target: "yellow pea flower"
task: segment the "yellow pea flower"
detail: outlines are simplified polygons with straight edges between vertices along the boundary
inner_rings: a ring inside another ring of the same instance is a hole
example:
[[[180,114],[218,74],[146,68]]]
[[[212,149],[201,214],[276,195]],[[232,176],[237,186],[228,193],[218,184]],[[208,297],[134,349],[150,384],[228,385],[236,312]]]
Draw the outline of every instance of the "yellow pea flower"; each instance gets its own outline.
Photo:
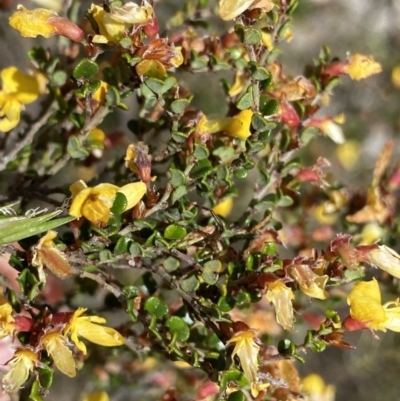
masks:
[[[95,391],[84,397],[83,401],[109,401],[109,399],[108,394],[104,391]]]
[[[233,205],[233,199],[232,197],[228,197],[213,207],[212,209],[214,213],[222,217],[227,217],[230,213],[232,211]]]
[[[99,88],[93,93],[92,98],[92,99],[96,100],[99,104],[104,104],[106,100],[106,96],[108,89],[108,85],[106,82],[102,81],[101,80],[101,84]]]
[[[54,274],[63,279],[67,278],[75,273],[74,271],[68,262],[66,255],[57,248],[53,241],[57,236],[57,232],[50,230],[39,240],[38,244],[33,247],[32,265],[38,268],[39,279],[42,283],[46,283],[46,277],[44,271],[44,266],[51,270]]]
[[[243,90],[244,89],[247,82],[245,74],[241,71],[238,71],[235,75],[234,83],[233,84],[229,90],[228,94],[230,95],[228,96],[234,97],[240,94]]]
[[[380,73],[382,69],[381,65],[377,62],[376,62],[372,56],[367,56],[359,54],[351,54],[348,59],[348,64],[344,68],[344,72],[348,74],[351,78],[357,81],[368,77],[372,75]]]
[[[273,304],[275,309],[276,317],[278,323],[286,330],[291,331],[293,328],[294,316],[293,312],[292,299],[294,299],[294,295],[291,289],[287,287],[282,281],[277,281],[272,283],[267,283],[268,291],[266,295],[267,300]]]
[[[9,22],[12,27],[20,32],[23,37],[30,37],[35,38],[39,35],[49,38],[55,35],[62,35],[76,42],[81,42],[84,38],[84,33],[75,23],[65,18],[60,17],[53,11],[41,8],[29,10],[20,4],[15,12],[9,17]]]
[[[122,7],[111,7],[110,14],[111,19],[115,21],[124,23],[129,24],[143,24],[148,22],[152,19],[153,15],[153,9],[151,5],[145,0],[142,6],[140,6],[132,2],[125,3]]]
[[[207,119],[207,117],[203,116],[198,123],[196,130],[198,135],[209,134],[213,134],[218,132],[225,131],[228,136],[245,140],[251,135],[250,129],[253,113],[251,109],[243,110],[233,117],[229,117],[212,119]]]
[[[219,14],[222,19],[226,21],[233,20],[248,9],[259,8],[263,9],[263,11],[268,12],[274,7],[273,1],[268,0],[219,0]]]
[[[124,337],[114,329],[100,325],[106,323],[106,319],[96,316],[81,316],[86,310],[86,308],[79,308],[75,312],[71,319],[64,329],[64,334],[66,335],[71,332],[71,339],[79,349],[86,355],[87,351],[85,344],[77,338],[80,336],[96,344],[109,347],[114,346],[119,346],[124,344]]]
[[[245,140],[251,135],[250,129],[253,113],[251,109],[241,110],[241,112],[235,116],[234,116],[226,128],[226,131],[229,136]]]
[[[71,185],[70,188],[73,198],[70,208],[69,214],[74,217],[79,218],[83,216],[94,224],[101,223],[107,223],[111,214],[110,208],[112,207],[116,194],[120,193],[124,194],[127,200],[127,205],[125,210],[129,210],[139,203],[145,194],[147,190],[145,183],[141,182],[130,183],[120,188],[120,187],[108,183],[100,184],[92,188],[88,186],[81,180]]]
[[[12,335],[15,329],[15,320],[12,315],[13,310],[11,305],[8,303],[4,303],[4,304],[0,306],[0,339],[2,339],[10,335]]]
[[[305,401],[334,401],[335,397],[335,387],[331,385],[326,385],[323,379],[317,374],[311,374],[307,376],[302,380],[302,391],[305,397]]]
[[[290,275],[298,284],[302,292],[311,297],[319,299],[325,299],[329,296],[325,288],[326,284],[329,278],[327,275],[319,275],[314,272],[309,266],[305,265],[296,265],[290,269]]]
[[[125,23],[116,21],[111,18],[110,14],[105,11],[103,7],[94,4],[93,3],[88,11],[92,16],[96,22],[98,26],[99,31],[100,35],[94,35],[93,40],[94,43],[99,43],[110,44],[118,42],[118,37],[122,36],[126,28]]]
[[[24,109],[24,105],[34,102],[38,97],[40,93],[40,90],[37,78],[23,74],[15,67],[11,66],[2,70],[0,74],[2,83],[2,90],[0,90],[0,131],[7,132],[17,126],[20,120],[21,111]]]
[[[227,344],[235,344],[235,347],[232,353],[232,358],[237,354],[244,373],[251,386],[251,394],[256,398],[259,392],[269,386],[269,383],[262,384],[258,384],[257,374],[259,365],[258,362],[258,355],[260,347],[256,343],[254,339],[255,337],[253,331],[249,330],[245,331],[241,331],[235,334],[231,339],[227,341]]]
[[[4,391],[8,393],[14,393],[18,391],[23,384],[28,378],[30,373],[39,362],[37,355],[31,350],[27,348],[22,348],[24,349],[19,349],[15,352],[14,357],[7,363],[10,369],[8,373],[4,376],[2,380],[3,386]]]
[[[353,319],[364,324],[365,326],[373,330],[380,330],[386,332],[387,329],[397,332],[400,332],[400,300],[388,302],[381,306],[381,296],[378,283],[375,278],[371,281],[367,282],[358,282],[354,287],[347,299],[347,301],[350,306],[350,314]]]
[[[71,350],[67,347],[66,343],[67,339],[61,333],[57,332],[47,332],[41,339],[41,343],[43,347],[49,355],[53,360],[57,368],[63,373],[71,378],[76,376],[75,362],[73,358]]]

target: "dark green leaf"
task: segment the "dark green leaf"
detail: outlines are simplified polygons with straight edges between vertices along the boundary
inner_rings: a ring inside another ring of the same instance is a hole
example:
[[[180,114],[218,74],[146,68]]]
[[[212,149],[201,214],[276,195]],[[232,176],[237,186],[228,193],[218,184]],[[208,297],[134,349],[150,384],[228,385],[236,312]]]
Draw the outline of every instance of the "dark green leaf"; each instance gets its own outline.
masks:
[[[118,215],[122,214],[126,209],[127,205],[127,199],[125,195],[123,193],[117,192],[112,206],[111,209],[110,209],[113,214]]]
[[[84,78],[88,80],[90,80],[94,78],[98,72],[99,70],[98,64],[88,59],[82,59],[78,64],[73,71],[73,77],[77,80]]]
[[[166,322],[166,326],[174,337],[175,337],[177,341],[185,341],[189,338],[190,332],[188,325],[186,324],[182,318],[175,316],[171,316],[173,317],[168,318]]]
[[[160,319],[164,317],[168,312],[168,308],[166,304],[156,297],[151,297],[147,299],[145,303],[144,308],[149,314],[154,316],[158,319]]]

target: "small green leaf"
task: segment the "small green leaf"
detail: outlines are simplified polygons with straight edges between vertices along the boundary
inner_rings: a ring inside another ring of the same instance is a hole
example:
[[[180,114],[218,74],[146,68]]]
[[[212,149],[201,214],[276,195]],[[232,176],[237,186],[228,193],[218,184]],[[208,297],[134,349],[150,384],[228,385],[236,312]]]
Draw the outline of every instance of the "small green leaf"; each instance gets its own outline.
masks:
[[[265,116],[271,116],[275,114],[279,111],[279,103],[276,99],[271,99],[264,95],[260,95],[260,112]]]
[[[194,157],[198,160],[207,159],[209,156],[209,151],[207,147],[203,145],[199,144],[195,144],[194,153]]]
[[[185,341],[189,338],[190,334],[190,331],[188,326],[181,317],[173,316],[169,318],[168,318],[166,322],[166,326],[177,341]]]
[[[133,256],[135,257],[138,256],[143,256],[143,249],[139,243],[134,242],[130,245],[129,249],[129,253]]]
[[[163,265],[166,271],[170,273],[178,269],[180,265],[180,261],[177,259],[171,256],[169,257],[168,257],[163,261]]]
[[[243,110],[251,108],[253,104],[253,96],[251,92],[247,92],[239,98],[236,104],[236,107],[241,110]]]
[[[44,366],[40,368],[38,367],[37,369],[39,376],[40,385],[45,388],[50,388],[53,382],[54,371],[50,368],[45,365],[42,365]]]
[[[260,30],[252,28],[247,28],[249,29],[245,29],[244,34],[244,43],[248,45],[254,45],[260,42],[262,38],[262,35]]]
[[[36,401],[44,401],[40,394],[41,388],[38,380],[35,380],[32,385],[31,390],[29,396],[31,400]]]
[[[156,297],[151,297],[146,300],[146,301],[144,305],[144,309],[151,315],[155,316],[158,319],[162,319],[168,312],[168,308],[166,304],[158,298]]]
[[[53,73],[51,77],[51,83],[56,86],[59,87],[63,86],[66,83],[67,79],[67,75],[65,71],[58,70]]]
[[[190,173],[190,177],[194,179],[204,178],[207,175],[212,171],[212,166],[211,162],[207,159],[203,159],[198,161],[195,166],[191,169]]]
[[[170,171],[171,177],[170,182],[173,187],[178,187],[186,183],[186,177],[183,172],[177,169],[171,168]]]
[[[128,253],[129,246],[132,242],[132,239],[128,237],[120,237],[117,242],[114,248],[114,253],[118,255],[122,255],[123,254]]]
[[[236,169],[233,174],[235,178],[241,179],[245,179],[246,178],[248,174],[248,170],[242,167],[237,169]]]
[[[98,72],[99,70],[98,64],[88,59],[82,59],[78,64],[73,71],[72,76],[77,80],[84,78],[88,80],[90,80],[94,78]]]
[[[117,192],[112,206],[111,209],[110,209],[113,214],[118,215],[122,214],[125,210],[127,206],[127,199],[125,195],[123,193]]]
[[[238,390],[239,391],[235,391],[230,394],[229,393],[228,401],[244,401],[246,400],[246,396],[245,395],[242,391]]]
[[[233,309],[233,308],[235,305],[235,300],[233,297],[229,296],[221,296],[218,301],[217,305],[219,310],[222,312],[228,312]]]
[[[21,290],[24,295],[28,297],[29,300],[33,300],[38,294],[40,291],[40,282],[32,272],[31,273],[29,269],[24,269],[20,274],[17,279],[16,279],[20,286]]]
[[[139,297],[139,291],[137,287],[135,286],[126,286],[122,289],[124,297],[127,299],[132,299],[137,297],[138,295]]]
[[[186,278],[182,280],[181,279],[180,285],[181,289],[186,292],[189,293],[195,291],[199,288],[200,284],[200,283],[196,275],[192,274]]]
[[[191,102],[192,98],[187,99],[183,98],[179,99],[177,99],[172,102],[170,107],[171,107],[172,112],[179,115],[183,115],[183,114],[185,110]]]
[[[85,149],[83,147],[78,136],[74,135],[71,135],[68,139],[67,147],[67,151],[69,155],[70,155],[72,159],[83,159],[89,156],[89,152]]]
[[[167,226],[164,232],[164,238],[167,239],[176,239],[176,240],[184,238],[187,234],[187,232],[185,228],[181,226],[174,224],[170,224],[172,225]]]
[[[178,187],[172,192],[171,197],[172,204],[187,194],[187,189],[185,185],[182,185]]]
[[[221,272],[222,268],[222,263],[218,260],[213,260],[206,262],[203,267],[202,276],[202,277],[207,284],[212,285],[216,284],[218,280],[219,273]]]

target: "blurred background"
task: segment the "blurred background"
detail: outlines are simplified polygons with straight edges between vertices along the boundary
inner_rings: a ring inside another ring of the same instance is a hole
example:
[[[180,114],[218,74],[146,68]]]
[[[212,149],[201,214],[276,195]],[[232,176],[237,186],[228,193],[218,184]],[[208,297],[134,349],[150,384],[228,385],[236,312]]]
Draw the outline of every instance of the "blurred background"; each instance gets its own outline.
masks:
[[[283,43],[281,60],[287,72],[295,76],[303,73],[305,65],[312,63],[312,59],[318,56],[321,45],[329,46],[332,55],[345,59],[347,52],[371,55],[383,66],[383,73],[358,82],[352,81],[347,77],[341,78],[343,84],[335,89],[329,105],[320,115],[336,115],[345,111],[346,119],[342,130],[352,146],[340,151],[339,147],[327,138],[318,138],[309,144],[308,151],[314,159],[319,156],[327,157],[333,164],[332,172],[343,182],[362,187],[370,183],[376,159],[386,142],[391,139],[396,142],[394,163],[399,163],[400,93],[400,0],[300,0],[299,6],[294,15],[293,38],[289,43]],[[379,339],[374,339],[370,332],[357,333],[346,335],[345,340],[356,346],[356,350],[343,350],[331,347],[321,354],[305,354],[306,365],[296,364],[303,376],[315,372],[322,376],[326,382],[336,387],[336,400],[369,401],[379,400],[400,401],[400,334],[390,333],[379,333]],[[20,2],[29,9],[40,3],[26,0],[0,0],[3,9],[0,13],[0,70],[13,64],[24,70],[30,65],[26,53],[35,44],[54,45],[56,40],[24,39],[7,24],[8,17]],[[209,92],[204,93],[204,81],[198,76],[193,79],[186,75],[182,76],[195,95],[194,104],[208,114],[223,115],[224,110],[220,110],[218,105],[223,103],[223,93],[219,86],[220,76],[207,74]],[[88,380],[88,376],[80,375],[73,382],[63,376],[52,389],[48,400],[77,400]],[[182,0],[158,0],[156,11],[162,24],[184,5]],[[121,113],[107,122],[126,136],[126,143],[132,140],[132,135],[126,127],[126,123],[135,112],[132,98],[133,111],[127,114]],[[140,391],[136,393],[122,391],[115,395],[115,400],[138,400],[146,398]],[[294,340],[304,338],[305,330],[300,326],[294,336]],[[62,0],[46,1],[61,10],[63,5]],[[82,0],[82,9],[91,3]],[[139,386],[149,386],[145,379]],[[30,110],[33,114],[37,111],[33,106]],[[163,366],[163,371],[168,370],[168,366]]]

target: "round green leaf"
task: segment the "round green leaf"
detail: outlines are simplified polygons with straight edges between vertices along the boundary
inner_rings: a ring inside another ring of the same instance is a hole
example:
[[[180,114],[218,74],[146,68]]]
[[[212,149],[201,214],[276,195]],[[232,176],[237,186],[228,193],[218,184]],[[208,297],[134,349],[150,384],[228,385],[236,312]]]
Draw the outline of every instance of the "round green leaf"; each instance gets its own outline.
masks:
[[[147,299],[145,303],[144,308],[149,314],[154,316],[158,319],[160,319],[165,316],[168,312],[168,308],[166,304],[156,297],[151,297]]]
[[[239,390],[231,393],[228,398],[228,401],[245,401],[246,399],[246,398],[243,392]]]
[[[199,287],[200,283],[196,276],[194,275],[192,275],[188,277],[181,281],[180,286],[181,287],[183,291],[188,292],[196,291]]]
[[[164,232],[164,238],[167,239],[181,239],[185,237],[187,233],[186,229],[184,227],[174,224],[170,224],[172,225],[167,226]]]
[[[99,70],[98,64],[88,59],[82,59],[78,64],[73,71],[73,77],[78,80],[78,79],[85,78],[89,80],[93,79],[98,72]]]
[[[177,341],[185,341],[189,338],[190,334],[190,331],[188,326],[181,317],[173,316],[169,318],[168,318],[166,322],[166,326],[169,330],[173,336],[175,336]]]
[[[214,285],[218,280],[218,273],[221,272],[222,268],[222,263],[218,260],[213,260],[206,262],[203,267],[202,276],[202,277],[206,283],[210,285]]]

